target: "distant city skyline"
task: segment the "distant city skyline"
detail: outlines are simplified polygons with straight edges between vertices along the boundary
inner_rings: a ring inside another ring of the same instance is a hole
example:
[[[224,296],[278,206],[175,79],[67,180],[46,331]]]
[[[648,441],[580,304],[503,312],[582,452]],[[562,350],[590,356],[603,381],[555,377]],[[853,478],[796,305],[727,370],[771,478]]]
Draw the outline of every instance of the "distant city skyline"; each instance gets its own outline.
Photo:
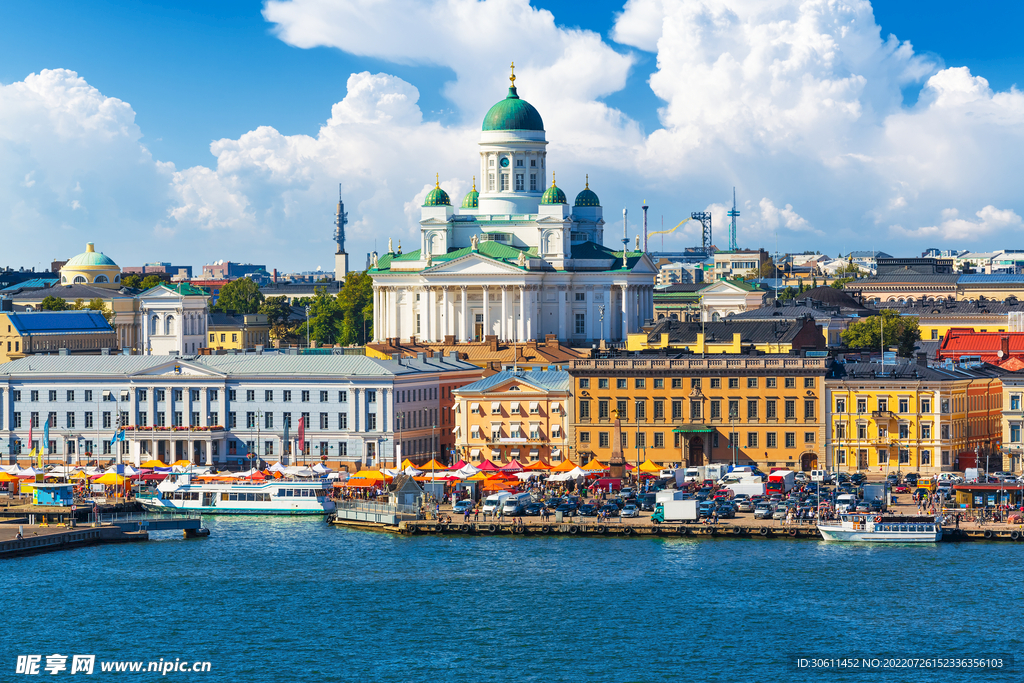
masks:
[[[1017,247],[1024,213],[1016,186],[1024,143],[1024,97],[1015,88],[1024,53],[1009,33],[1024,10],[1003,2],[971,8],[948,3],[849,3],[840,9],[817,3],[683,2],[475,2],[423,3],[419,11],[386,2],[292,0],[272,2],[59,5],[45,2],[3,8],[0,31],[0,224],[7,238],[0,266],[48,268],[50,261],[79,254],[89,240],[123,267],[163,260],[198,267],[219,259],[266,264],[281,271],[334,270],[333,221],[339,182],[350,218],[346,233],[352,268],[363,268],[366,251],[385,251],[388,238],[413,244],[419,205],[437,173],[452,198],[466,194],[476,170],[476,140],[483,112],[505,94],[509,61],[516,60],[519,92],[545,117],[551,168],[570,197],[583,188],[586,173],[613,223],[625,206],[635,235],[645,199],[655,231],[704,209],[714,214],[715,242],[725,248],[732,186],[737,187],[739,247],[835,253],[872,249],[913,256],[929,248],[985,250]],[[701,240],[689,223],[665,239],[665,250],[680,250]]]

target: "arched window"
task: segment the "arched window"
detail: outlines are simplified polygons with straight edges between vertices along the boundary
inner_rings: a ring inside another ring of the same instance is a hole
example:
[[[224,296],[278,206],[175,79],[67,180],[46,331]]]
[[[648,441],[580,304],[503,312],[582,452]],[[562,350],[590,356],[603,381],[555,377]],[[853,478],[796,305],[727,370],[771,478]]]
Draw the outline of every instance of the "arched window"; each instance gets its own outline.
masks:
[[[153,315],[150,320],[150,334],[155,335],[159,333],[158,320],[158,316]]]
[[[712,312],[712,318],[711,318],[713,322],[719,322],[720,320],[720,316],[718,312],[714,312],[713,314]]]
[[[94,281],[96,283],[108,283],[109,281],[108,277],[105,275],[97,275]]]
[[[67,280],[66,276],[62,276],[61,279],[61,283],[62,285],[67,284]]]
[[[83,276],[79,275],[74,277],[73,283],[76,284],[87,284],[87,279]]]
[[[114,282],[118,284],[121,280],[120,275],[116,275],[114,278]]]
[[[174,325],[175,321],[174,317],[172,315],[168,315],[165,321],[165,335],[172,335],[175,333],[175,329]]]

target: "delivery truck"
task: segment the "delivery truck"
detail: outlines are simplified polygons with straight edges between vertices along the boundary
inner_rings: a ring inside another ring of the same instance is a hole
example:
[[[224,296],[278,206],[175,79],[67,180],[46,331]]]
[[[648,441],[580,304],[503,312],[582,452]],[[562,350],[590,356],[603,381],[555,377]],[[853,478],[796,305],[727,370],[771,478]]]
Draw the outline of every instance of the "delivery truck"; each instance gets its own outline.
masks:
[[[665,501],[657,504],[651,519],[652,523],[677,522],[694,522],[699,521],[698,501],[694,499],[682,500]]]
[[[770,473],[765,491],[770,495],[776,493],[786,494],[794,487],[795,479],[795,473],[789,470],[777,470]]]
[[[729,484],[725,487],[732,490],[734,497],[739,494],[746,494],[751,497],[757,496],[761,496],[765,494],[765,484],[759,480],[757,481],[750,481],[748,480]]]

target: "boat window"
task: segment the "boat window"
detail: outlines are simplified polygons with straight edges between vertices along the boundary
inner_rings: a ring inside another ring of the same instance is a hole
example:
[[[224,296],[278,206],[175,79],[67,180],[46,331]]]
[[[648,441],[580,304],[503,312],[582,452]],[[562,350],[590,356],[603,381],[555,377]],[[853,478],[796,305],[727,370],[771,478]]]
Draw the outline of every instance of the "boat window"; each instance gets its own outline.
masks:
[[[285,494],[286,489],[278,489],[277,494],[278,497],[283,497],[287,494]]]
[[[221,501],[225,501],[229,500],[229,494],[226,492],[222,492],[221,497]]]
[[[238,499],[238,494],[235,492],[230,492],[229,495],[229,500],[232,501],[237,501]]]
[[[906,532],[907,530],[907,526],[905,525],[901,525],[899,530],[902,532]]]

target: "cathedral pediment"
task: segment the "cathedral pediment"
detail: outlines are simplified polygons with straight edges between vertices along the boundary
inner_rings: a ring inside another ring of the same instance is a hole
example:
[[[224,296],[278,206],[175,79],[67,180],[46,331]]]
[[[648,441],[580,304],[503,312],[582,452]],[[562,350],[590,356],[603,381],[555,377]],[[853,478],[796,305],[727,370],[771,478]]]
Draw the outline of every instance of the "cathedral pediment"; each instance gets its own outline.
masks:
[[[176,359],[171,359],[165,363],[147,368],[131,375],[136,378],[159,376],[198,377],[221,378],[226,377],[224,373],[215,371],[198,363],[192,363],[186,360]]]
[[[499,274],[503,275],[512,274],[523,274],[523,270],[513,265],[492,259],[477,253],[472,253],[456,259],[438,264],[424,270],[422,274],[441,275],[462,275],[466,274],[475,275]]]

